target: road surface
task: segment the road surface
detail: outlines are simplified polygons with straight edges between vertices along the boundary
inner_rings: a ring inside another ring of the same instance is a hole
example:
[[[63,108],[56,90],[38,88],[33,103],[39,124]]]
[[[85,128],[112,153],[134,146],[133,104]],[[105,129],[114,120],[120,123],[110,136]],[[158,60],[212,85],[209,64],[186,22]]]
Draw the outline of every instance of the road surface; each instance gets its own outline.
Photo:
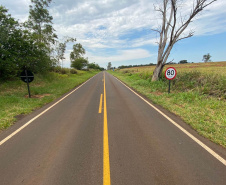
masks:
[[[96,185],[100,184],[123,185],[152,185],[160,184],[166,185],[184,184],[217,185],[226,184],[226,150],[199,136],[176,116],[160,108],[161,113],[135,94],[107,72],[101,72],[65,97],[47,105],[22,119],[9,129],[0,133],[0,185],[7,185]],[[184,128],[185,132],[175,126],[173,122]]]

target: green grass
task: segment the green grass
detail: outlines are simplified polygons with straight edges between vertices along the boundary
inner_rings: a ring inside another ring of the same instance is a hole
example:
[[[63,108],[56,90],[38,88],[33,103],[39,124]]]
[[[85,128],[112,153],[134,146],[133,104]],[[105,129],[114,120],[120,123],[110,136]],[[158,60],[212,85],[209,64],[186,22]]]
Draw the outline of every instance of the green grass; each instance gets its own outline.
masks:
[[[0,82],[0,129],[6,129],[16,121],[16,116],[18,115],[31,113],[34,110],[41,107],[46,104],[54,100],[75,87],[79,85],[91,77],[98,73],[98,71],[78,71],[78,74],[66,74],[50,73],[43,75],[35,75],[35,79],[31,84],[30,82],[30,87],[32,98],[28,98],[28,92],[26,83],[25,83],[18,79],[13,81]]]
[[[110,73],[122,80],[128,85],[150,99],[153,103],[158,104],[179,116],[201,135],[226,148],[226,102],[225,98],[226,88],[226,82],[224,77],[220,74],[215,74],[212,76],[196,69],[195,71],[186,72],[180,71],[171,86],[171,93],[168,95],[168,81],[163,78],[160,80],[152,83],[150,75],[153,74],[147,70],[139,72],[135,69],[127,69],[128,71],[124,70],[113,72],[111,71]]]

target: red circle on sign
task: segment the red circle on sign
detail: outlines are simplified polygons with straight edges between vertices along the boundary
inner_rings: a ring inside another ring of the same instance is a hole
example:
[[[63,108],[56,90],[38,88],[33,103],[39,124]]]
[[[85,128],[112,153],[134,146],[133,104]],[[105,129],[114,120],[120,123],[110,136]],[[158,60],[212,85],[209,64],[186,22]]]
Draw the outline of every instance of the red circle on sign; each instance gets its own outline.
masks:
[[[175,68],[174,67],[170,67],[166,69],[165,73],[165,77],[169,80],[171,80],[175,78],[177,74],[177,72]]]

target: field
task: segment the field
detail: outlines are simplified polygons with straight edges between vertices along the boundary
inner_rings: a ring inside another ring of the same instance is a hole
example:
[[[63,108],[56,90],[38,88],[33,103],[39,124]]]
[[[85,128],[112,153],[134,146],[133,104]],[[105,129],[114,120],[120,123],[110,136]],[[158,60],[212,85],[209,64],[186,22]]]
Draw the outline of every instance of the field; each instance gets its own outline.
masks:
[[[210,62],[208,63],[195,63],[179,64],[167,65],[163,68],[167,69],[166,68],[171,66],[176,68],[178,73],[182,72],[185,72],[198,71],[204,74],[213,74],[215,73],[220,74],[226,76],[226,62]],[[151,74],[154,70],[155,66],[152,66],[148,67],[139,67],[127,69],[123,69],[120,71],[127,70],[131,71],[129,70],[140,72],[151,72]]]
[[[50,73],[43,75],[35,75],[35,80],[30,84],[31,94],[31,98],[28,98],[28,92],[26,83],[22,82],[19,78],[16,80],[4,82],[0,82],[0,130],[8,128],[11,125],[16,121],[18,116],[28,114],[34,110],[41,107],[59,97],[85,81],[99,72],[100,71],[78,71],[77,74],[68,74]]]
[[[171,93],[168,95],[168,82],[165,78],[163,73],[159,81],[155,82],[151,82],[151,79],[155,66],[130,68],[113,71],[109,72],[123,81],[128,85],[151,100],[153,103],[158,104],[179,116],[201,135],[226,148],[226,62],[211,62],[209,63],[179,64],[170,65],[170,66],[175,67],[177,71],[177,77],[171,82]],[[165,65],[163,72],[169,66],[169,65]]]

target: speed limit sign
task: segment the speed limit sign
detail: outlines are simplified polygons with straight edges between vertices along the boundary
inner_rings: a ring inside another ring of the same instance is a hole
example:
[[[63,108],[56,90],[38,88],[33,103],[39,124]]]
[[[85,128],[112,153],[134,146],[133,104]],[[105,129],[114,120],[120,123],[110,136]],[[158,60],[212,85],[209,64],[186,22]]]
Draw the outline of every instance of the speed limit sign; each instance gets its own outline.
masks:
[[[169,80],[171,80],[175,78],[177,73],[176,69],[174,67],[170,67],[166,69],[165,73],[165,77]]]
[[[174,67],[170,67],[166,69],[165,73],[165,77],[169,80],[169,84],[168,93],[170,93],[170,81],[176,77],[177,72],[175,68]]]

